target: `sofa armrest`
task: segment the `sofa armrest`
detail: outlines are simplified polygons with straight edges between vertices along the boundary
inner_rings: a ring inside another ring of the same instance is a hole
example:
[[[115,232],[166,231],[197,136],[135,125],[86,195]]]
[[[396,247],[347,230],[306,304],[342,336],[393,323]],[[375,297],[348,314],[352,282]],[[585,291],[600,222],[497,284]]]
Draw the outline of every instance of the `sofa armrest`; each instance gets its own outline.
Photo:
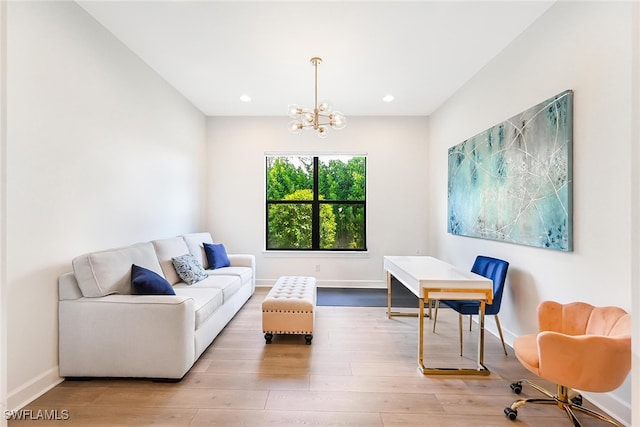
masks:
[[[251,268],[252,272],[251,284],[252,286],[252,294],[255,289],[256,283],[256,279],[255,256],[252,254],[227,254],[230,262],[230,266],[235,267],[247,267]]]
[[[255,256],[251,254],[228,254],[229,261],[231,266],[238,266],[249,267],[255,270]]]
[[[60,301],[65,300],[75,300],[83,297],[83,296],[74,273],[70,272],[66,273],[59,277],[58,282],[58,296]]]
[[[195,309],[193,299],[184,296],[134,295],[111,295],[103,297],[59,301],[59,363],[60,375],[64,377],[121,377],[182,378],[194,362]]]

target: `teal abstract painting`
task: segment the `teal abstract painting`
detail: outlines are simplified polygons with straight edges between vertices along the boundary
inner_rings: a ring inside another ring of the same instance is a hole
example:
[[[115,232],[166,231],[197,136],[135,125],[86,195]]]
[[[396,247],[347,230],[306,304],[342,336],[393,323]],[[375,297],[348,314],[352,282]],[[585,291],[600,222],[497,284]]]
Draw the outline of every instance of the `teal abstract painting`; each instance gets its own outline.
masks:
[[[573,91],[567,90],[535,106],[464,141],[448,150],[448,232],[452,234],[503,241],[518,244],[565,251],[572,251],[572,117]]]

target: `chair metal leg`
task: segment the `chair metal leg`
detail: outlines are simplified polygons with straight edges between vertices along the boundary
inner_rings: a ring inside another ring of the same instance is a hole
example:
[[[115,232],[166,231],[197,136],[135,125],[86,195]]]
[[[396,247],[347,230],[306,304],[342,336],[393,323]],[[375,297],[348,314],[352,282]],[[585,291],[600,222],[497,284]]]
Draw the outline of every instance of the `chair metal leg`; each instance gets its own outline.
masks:
[[[460,352],[460,356],[464,355],[463,354],[463,345],[462,326],[462,316],[463,315],[459,314],[459,338]]]
[[[581,405],[571,404],[571,407],[573,410],[577,410],[600,420],[611,424],[618,427],[622,426],[621,424],[616,421],[609,418],[604,415],[582,406]]]
[[[502,344],[505,355],[509,355],[508,354],[500,322],[497,313],[495,317],[497,327]],[[462,322],[462,316],[463,315],[459,314],[459,335],[460,357],[463,353],[463,345]],[[435,309],[433,317],[433,328],[432,332],[435,333],[436,328],[438,311],[439,305],[439,300],[435,300]],[[469,315],[469,330],[472,331],[472,315]]]
[[[497,327],[502,344],[505,356],[508,355],[507,350],[505,343],[501,326],[497,313],[495,316],[495,319]]]
[[[433,328],[432,332],[435,333],[437,318],[438,311],[439,305],[439,300],[435,300],[435,309],[433,317]]]

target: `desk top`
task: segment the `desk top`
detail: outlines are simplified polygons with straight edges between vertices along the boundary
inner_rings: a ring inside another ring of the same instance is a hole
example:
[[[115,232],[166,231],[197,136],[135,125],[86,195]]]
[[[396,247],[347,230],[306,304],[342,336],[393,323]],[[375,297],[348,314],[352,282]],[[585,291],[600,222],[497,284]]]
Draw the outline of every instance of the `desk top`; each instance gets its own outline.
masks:
[[[491,280],[480,275],[459,268],[433,257],[427,256],[384,256],[384,269],[394,276],[418,297],[438,299],[476,299],[479,294],[486,295],[486,299],[491,303],[493,284]],[[456,293],[458,298],[453,298],[452,293]],[[471,293],[464,297],[463,292]]]

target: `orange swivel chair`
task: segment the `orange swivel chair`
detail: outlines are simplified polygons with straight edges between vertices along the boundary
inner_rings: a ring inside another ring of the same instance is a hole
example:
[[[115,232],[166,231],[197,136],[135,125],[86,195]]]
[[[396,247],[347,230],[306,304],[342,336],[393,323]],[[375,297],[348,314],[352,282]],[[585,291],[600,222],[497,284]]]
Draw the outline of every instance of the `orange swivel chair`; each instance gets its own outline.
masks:
[[[504,410],[505,415],[512,420],[516,419],[520,407],[527,404],[555,404],[566,412],[574,426],[582,426],[573,411],[578,411],[620,427],[618,422],[590,409],[582,406],[582,397],[579,393],[569,398],[569,389],[601,393],[614,390],[624,382],[631,368],[631,315],[616,307],[597,307],[581,302],[565,304],[549,301],[544,301],[538,307],[538,317],[539,333],[521,336],[514,341],[514,353],[524,367],[541,378],[557,384],[557,392],[554,394],[525,379],[511,384],[511,389],[517,394],[521,393],[523,383],[531,385],[535,389],[544,394],[548,398],[531,398],[518,400]]]

